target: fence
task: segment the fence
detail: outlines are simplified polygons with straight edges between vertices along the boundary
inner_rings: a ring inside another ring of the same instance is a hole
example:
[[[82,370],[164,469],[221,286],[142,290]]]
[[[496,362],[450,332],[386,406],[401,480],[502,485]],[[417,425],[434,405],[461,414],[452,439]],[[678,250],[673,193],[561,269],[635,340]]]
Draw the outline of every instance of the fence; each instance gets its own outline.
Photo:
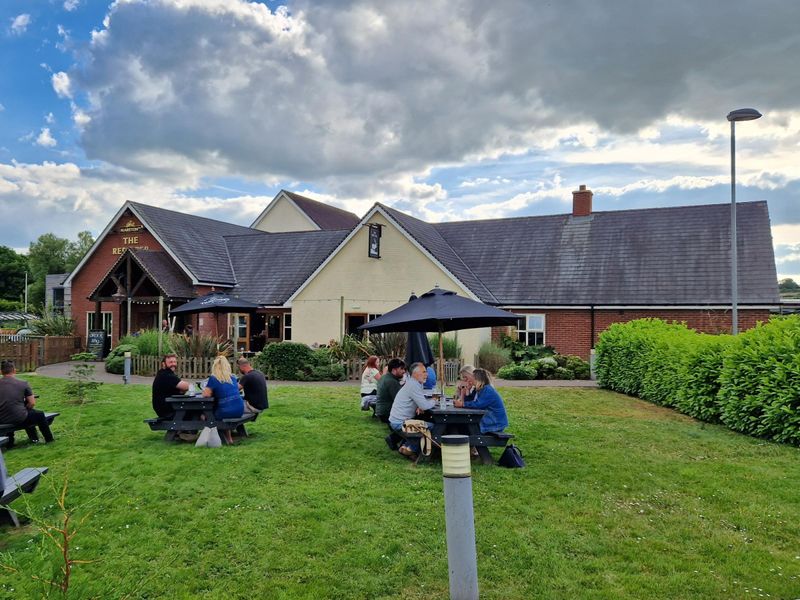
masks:
[[[352,380],[360,380],[363,371],[366,365],[366,358],[344,360],[341,364],[345,367],[347,379]],[[459,378],[459,373],[461,366],[461,361],[458,359],[445,359],[444,363],[445,381],[450,385]],[[437,368],[435,362],[433,368]]]
[[[210,374],[214,358],[192,357],[178,357],[176,372],[184,379],[206,379]],[[132,374],[147,376],[154,376],[157,371],[161,368],[161,357],[155,356],[140,355],[132,357]]]
[[[72,354],[80,351],[80,338],[73,336],[10,336],[2,335],[0,339],[0,359],[7,360],[13,360],[18,371],[32,371],[41,366],[70,360]]]

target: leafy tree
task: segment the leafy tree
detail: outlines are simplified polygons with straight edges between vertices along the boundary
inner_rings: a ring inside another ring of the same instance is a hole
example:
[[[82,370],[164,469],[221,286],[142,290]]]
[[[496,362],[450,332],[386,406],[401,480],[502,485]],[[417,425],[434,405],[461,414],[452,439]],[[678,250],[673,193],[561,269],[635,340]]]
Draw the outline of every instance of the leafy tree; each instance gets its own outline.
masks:
[[[791,278],[786,278],[778,281],[779,293],[800,292],[800,285]]]
[[[11,248],[4,246],[0,246],[0,299],[18,301],[24,293],[25,276],[25,272],[28,267],[28,261],[26,256],[18,253]]]
[[[50,233],[41,235],[36,241],[31,243],[29,248],[28,261],[32,282],[29,288],[29,304],[39,306],[45,304],[45,277],[49,274],[70,272],[75,267],[94,241],[89,231],[83,231],[78,234],[78,240],[73,242]]]

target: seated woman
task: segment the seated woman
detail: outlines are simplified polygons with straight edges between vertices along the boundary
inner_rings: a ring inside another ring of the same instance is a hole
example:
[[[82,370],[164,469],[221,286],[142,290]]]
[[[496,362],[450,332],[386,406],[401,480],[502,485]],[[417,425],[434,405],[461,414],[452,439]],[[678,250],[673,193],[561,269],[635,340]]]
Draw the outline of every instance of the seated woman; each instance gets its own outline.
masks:
[[[379,368],[378,357],[373,355],[367,359],[366,365],[361,378],[361,397],[372,395],[376,395],[377,391],[377,382],[382,376]]]
[[[457,384],[456,395],[455,399],[461,402],[470,401],[474,401],[476,392],[475,391],[475,380],[473,374],[475,368],[470,365],[466,365],[459,370],[460,379]]]
[[[225,356],[218,356],[212,366],[212,373],[203,392],[203,397],[213,397],[215,401],[214,415],[216,419],[237,418],[241,417],[244,411],[244,402],[240,394],[236,378],[232,374],[230,364]],[[232,444],[232,438],[230,430],[222,430],[223,434],[227,443]]]
[[[508,425],[508,420],[503,401],[499,394],[491,384],[489,373],[483,369],[474,369],[472,374],[475,384],[475,399],[471,401],[454,401],[455,406],[488,410],[480,422],[480,433],[502,432]]]

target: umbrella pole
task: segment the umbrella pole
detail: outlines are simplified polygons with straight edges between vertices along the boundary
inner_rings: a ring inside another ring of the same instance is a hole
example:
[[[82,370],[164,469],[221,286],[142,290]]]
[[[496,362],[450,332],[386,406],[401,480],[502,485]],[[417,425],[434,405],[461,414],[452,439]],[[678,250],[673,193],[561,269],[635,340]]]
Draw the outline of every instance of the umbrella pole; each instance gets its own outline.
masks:
[[[444,383],[443,352],[443,331],[440,326],[439,335],[439,362],[438,360],[439,372],[440,390],[443,397],[444,397]]]

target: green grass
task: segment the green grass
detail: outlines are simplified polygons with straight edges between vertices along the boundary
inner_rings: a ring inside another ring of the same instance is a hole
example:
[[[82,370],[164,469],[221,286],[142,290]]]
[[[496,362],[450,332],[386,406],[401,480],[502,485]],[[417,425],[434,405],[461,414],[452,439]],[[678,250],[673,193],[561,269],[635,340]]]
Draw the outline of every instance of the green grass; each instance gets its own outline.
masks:
[[[141,422],[150,415],[148,387],[103,385],[93,401],[81,409],[65,401],[62,381],[29,377],[43,410],[59,410],[53,446],[29,446],[22,435],[17,447],[5,454],[10,471],[46,464],[51,470],[29,500],[31,513],[54,523],[58,518],[55,488],[69,478],[68,504],[87,517],[73,541],[74,558],[98,562],[76,565],[69,598],[192,598],[214,594],[229,598],[446,598],[448,587],[441,472],[438,464],[417,467],[385,448],[384,429],[359,410],[356,387],[285,387],[270,391],[271,408],[250,428],[252,436],[234,448],[198,449],[189,444],[167,444]],[[473,477],[479,576],[482,598],[721,598],[800,598],[800,449],[746,437],[619,394],[589,389],[503,389],[513,431],[529,465],[522,471],[475,465]],[[22,573],[0,573],[0,597],[41,597],[44,586],[30,576],[50,577],[55,563],[35,526],[3,531],[0,537],[0,563],[18,568]]]

